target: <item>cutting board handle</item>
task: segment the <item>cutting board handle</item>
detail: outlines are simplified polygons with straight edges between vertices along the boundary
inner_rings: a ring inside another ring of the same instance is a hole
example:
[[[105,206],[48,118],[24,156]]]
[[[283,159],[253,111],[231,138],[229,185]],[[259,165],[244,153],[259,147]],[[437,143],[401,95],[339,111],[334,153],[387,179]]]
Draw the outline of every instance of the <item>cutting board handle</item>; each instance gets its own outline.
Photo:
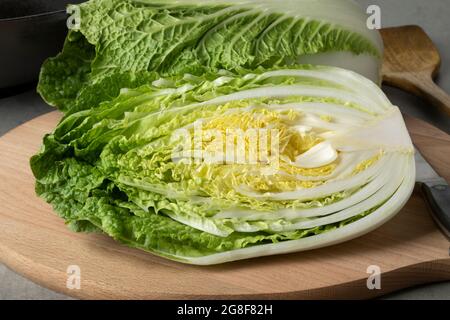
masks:
[[[384,82],[388,85],[396,87],[416,95],[428,101],[445,113],[450,117],[450,96],[434,82],[430,73],[428,72],[424,72],[422,73],[416,73],[404,74],[400,76],[392,75],[384,77]]]

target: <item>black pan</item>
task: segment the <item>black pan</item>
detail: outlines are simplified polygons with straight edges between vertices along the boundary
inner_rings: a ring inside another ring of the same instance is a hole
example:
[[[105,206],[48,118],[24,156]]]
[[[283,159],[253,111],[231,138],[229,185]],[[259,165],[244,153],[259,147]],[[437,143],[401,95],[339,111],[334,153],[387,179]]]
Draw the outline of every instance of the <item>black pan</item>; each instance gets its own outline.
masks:
[[[19,85],[29,83],[35,81],[38,77],[40,67],[46,58],[57,54],[62,48],[67,31],[66,23],[67,15],[65,9],[68,3],[73,4],[84,2],[81,0],[0,0],[0,89],[8,88]]]

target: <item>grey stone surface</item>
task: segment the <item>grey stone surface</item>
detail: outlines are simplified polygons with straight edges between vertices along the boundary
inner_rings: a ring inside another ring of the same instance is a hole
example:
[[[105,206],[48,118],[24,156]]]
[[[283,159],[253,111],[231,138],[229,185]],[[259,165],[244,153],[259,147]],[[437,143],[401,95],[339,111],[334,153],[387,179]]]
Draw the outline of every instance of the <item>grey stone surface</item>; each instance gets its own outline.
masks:
[[[12,299],[29,300],[31,299],[36,300],[67,300],[72,298],[52,291],[42,287],[33,283],[27,279],[17,274],[9,269],[5,266],[0,264],[0,300]]]
[[[450,7],[447,0],[356,0],[366,7],[370,4],[376,4],[380,6],[382,11],[382,22],[384,27],[409,24],[417,24],[423,27],[430,36],[440,51],[443,59],[441,73],[438,79],[438,84],[448,92],[450,92],[450,54],[449,27]],[[52,109],[40,100],[34,90],[29,90],[24,93],[6,98],[0,99],[0,136],[11,129],[41,114],[51,111]],[[67,299],[68,297],[41,287],[17,274],[0,264],[0,299]],[[384,89],[391,100],[401,108],[403,112],[422,118],[450,133],[450,118],[434,110],[429,104],[399,90],[386,87]],[[388,299],[450,299],[450,283],[441,283],[404,290],[384,297]]]

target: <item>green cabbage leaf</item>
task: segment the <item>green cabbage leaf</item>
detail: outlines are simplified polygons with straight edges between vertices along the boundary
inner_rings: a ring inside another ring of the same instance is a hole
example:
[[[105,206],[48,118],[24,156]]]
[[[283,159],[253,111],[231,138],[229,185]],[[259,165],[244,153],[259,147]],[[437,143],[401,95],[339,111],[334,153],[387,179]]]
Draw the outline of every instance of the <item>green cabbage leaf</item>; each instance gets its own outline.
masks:
[[[136,88],[159,78],[187,73],[201,75],[206,72],[216,73],[221,69],[233,71],[243,68],[252,70],[258,67],[294,66],[298,64],[316,64],[344,67],[360,73],[379,84],[382,52],[382,41],[377,31],[369,30],[366,26],[367,17],[356,4],[348,0],[286,0],[281,4],[275,0],[208,0],[204,1],[184,0],[92,0],[73,7],[71,12],[80,12],[80,24],[69,32],[62,52],[57,56],[46,61],[42,67],[38,90],[46,102],[65,112],[74,112],[98,106],[103,101],[109,101],[118,96],[121,88]]]

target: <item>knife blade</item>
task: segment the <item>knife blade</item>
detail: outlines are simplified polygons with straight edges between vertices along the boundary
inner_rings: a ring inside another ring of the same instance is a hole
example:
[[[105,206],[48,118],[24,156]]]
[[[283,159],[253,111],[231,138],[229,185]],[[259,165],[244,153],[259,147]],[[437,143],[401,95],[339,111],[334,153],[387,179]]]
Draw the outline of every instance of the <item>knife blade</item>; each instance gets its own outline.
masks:
[[[440,176],[432,167],[422,155],[419,150],[415,147],[416,176],[416,180],[419,184],[423,195],[429,206],[433,218],[445,235],[450,239],[450,188],[446,180]]]

